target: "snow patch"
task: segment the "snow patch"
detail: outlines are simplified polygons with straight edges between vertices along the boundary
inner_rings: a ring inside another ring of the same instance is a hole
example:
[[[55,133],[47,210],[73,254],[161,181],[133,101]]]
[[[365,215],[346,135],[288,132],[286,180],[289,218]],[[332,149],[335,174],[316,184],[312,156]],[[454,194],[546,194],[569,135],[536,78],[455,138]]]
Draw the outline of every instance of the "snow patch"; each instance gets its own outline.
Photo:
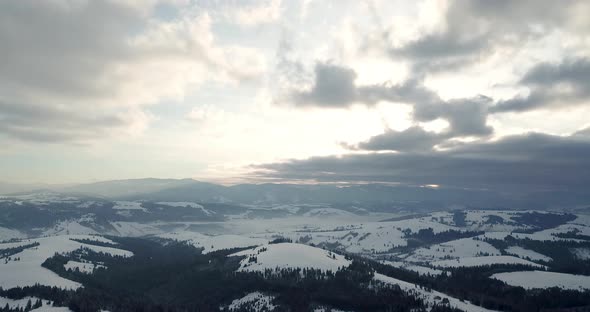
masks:
[[[509,254],[514,255],[524,259],[526,259],[534,261],[541,261],[548,262],[553,260],[549,257],[534,251],[517,246],[512,246],[504,250]]]
[[[82,273],[88,274],[92,274],[93,273],[95,269],[102,268],[106,268],[104,265],[91,263],[92,262],[85,262],[75,261],[69,260],[64,266],[65,269],[68,270],[76,271],[77,270]]]
[[[229,307],[228,307],[230,311],[238,310],[243,306],[247,304],[254,308],[254,311],[272,311],[277,307],[271,303],[275,300],[275,296],[266,295],[260,292],[254,292],[248,294],[241,298],[233,300]]]
[[[115,201],[115,204],[112,209],[119,210],[140,210],[146,212],[147,212],[147,209],[141,206],[142,202],[126,201]]]
[[[273,244],[265,245],[235,253],[229,256],[246,256],[240,263],[240,267],[237,271],[263,271],[267,269],[284,268],[311,268],[326,271],[336,271],[341,268],[349,266],[352,262],[343,256],[318,248],[300,244],[290,243],[282,243],[278,244]],[[256,260],[252,262],[250,260],[253,256]]]
[[[268,243],[268,240],[260,238],[252,238],[245,236],[228,234],[222,235],[207,235],[199,233],[186,231],[182,232],[175,232],[156,235],[161,238],[187,242],[198,248],[203,248],[203,253],[208,253],[214,251],[225,249],[249,247],[262,245]]]
[[[431,307],[435,304],[441,304],[444,299],[448,300],[450,306],[464,311],[475,312],[486,312],[493,311],[472,304],[468,301],[462,301],[456,298],[449,296],[437,291],[429,291],[418,286],[418,285],[399,280],[379,273],[375,273],[374,279],[383,283],[393,285],[398,285],[403,290],[418,297],[423,299],[426,304]]]
[[[204,213],[209,216],[213,215],[214,213],[203,206],[197,203],[191,202],[157,202],[156,204],[172,207],[188,207],[192,208],[199,209]]]
[[[533,262],[512,256],[486,256],[482,257],[470,257],[462,258],[451,260],[445,260],[432,262],[431,264],[436,267],[469,267],[490,265],[499,264],[517,264],[526,265],[543,268],[545,266],[542,266]]]
[[[526,289],[545,288],[558,287],[563,289],[578,290],[582,291],[590,288],[590,276],[579,275],[542,271],[521,271],[517,272],[496,273],[490,277],[504,282],[510,285],[522,287]]]

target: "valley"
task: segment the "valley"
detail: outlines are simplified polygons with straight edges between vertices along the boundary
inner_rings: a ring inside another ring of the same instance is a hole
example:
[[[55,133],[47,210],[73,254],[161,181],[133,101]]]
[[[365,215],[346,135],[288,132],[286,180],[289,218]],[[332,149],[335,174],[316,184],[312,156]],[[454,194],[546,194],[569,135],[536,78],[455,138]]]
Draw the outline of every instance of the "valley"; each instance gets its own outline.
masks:
[[[588,215],[563,211],[458,209],[417,214],[401,210],[377,211],[353,205],[279,203],[241,204],[237,203],[100,199],[54,193],[5,196],[0,200],[0,277],[1,297],[10,309],[18,309],[26,298],[41,299],[74,311],[92,311],[96,308],[112,311],[125,311],[129,304],[147,307],[200,307],[207,310],[213,306],[230,311],[275,311],[301,309],[356,311],[379,310],[392,305],[385,300],[374,306],[363,302],[387,295],[380,293],[363,293],[371,288],[397,292],[392,298],[405,297],[400,309],[483,311],[505,310],[528,311],[521,302],[467,286],[480,280],[504,292],[534,296],[557,291],[555,307],[571,306],[590,301],[590,224]],[[193,289],[204,271],[217,277],[212,285],[233,279],[237,287],[223,291],[223,296],[213,300],[189,299],[172,291],[181,284]],[[340,293],[359,292],[363,295],[354,303],[317,289],[321,283],[331,283],[339,278],[363,280],[350,289],[337,289]],[[130,294],[143,289],[151,294],[149,303],[128,302],[113,292],[115,282],[132,289]],[[79,301],[104,292],[114,297],[83,307]],[[286,294],[296,290],[307,299],[294,302],[284,298]],[[144,277],[145,270],[156,270],[158,277]],[[574,296],[580,301],[560,301],[561,296]],[[186,280],[186,275],[196,274],[194,282]],[[468,283],[459,282],[470,275]],[[169,286],[156,287],[156,282]]]

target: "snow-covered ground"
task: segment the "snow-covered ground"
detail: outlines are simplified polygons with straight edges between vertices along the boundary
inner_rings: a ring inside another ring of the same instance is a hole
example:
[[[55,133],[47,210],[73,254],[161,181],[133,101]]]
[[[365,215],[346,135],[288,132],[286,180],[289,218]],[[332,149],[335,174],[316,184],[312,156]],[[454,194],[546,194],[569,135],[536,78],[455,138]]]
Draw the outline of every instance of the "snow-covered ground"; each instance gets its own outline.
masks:
[[[357,215],[350,212],[339,209],[331,208],[316,208],[304,213],[303,216],[308,217],[322,217],[343,218],[348,218],[356,216]]]
[[[127,201],[116,201],[114,207],[113,205],[113,209],[118,210],[140,210],[146,212],[147,212],[147,209],[141,206],[141,202]]]
[[[88,235],[99,234],[96,231],[88,227],[81,225],[78,221],[74,220],[65,220],[55,224],[53,227],[48,229],[43,232],[43,236],[68,235]]]
[[[58,307],[48,306],[45,306],[38,308],[30,311],[33,312],[74,312],[67,307]]]
[[[468,257],[455,259],[451,260],[447,260],[435,261],[430,264],[436,267],[469,267],[490,265],[499,264],[515,264],[528,265],[536,267],[544,267],[540,265],[533,262],[516,257],[510,256],[484,256],[482,257]]]
[[[83,247],[88,248],[96,252],[100,252],[118,256],[129,257],[133,255],[131,252],[119,249],[85,244],[71,240],[72,239],[82,239],[97,240],[114,243],[106,239],[97,236],[81,235],[63,235],[61,236],[44,237],[31,240],[29,242],[37,242],[41,245],[35,247],[29,248],[12,256],[10,261],[6,263],[0,261],[0,287],[7,289],[20,286],[31,286],[37,284],[51,286],[55,286],[68,289],[75,289],[81,286],[79,283],[62,278],[53,272],[41,266],[44,261],[52,256],[56,253],[65,253],[73,251]],[[3,244],[0,244],[0,249],[3,249]]]
[[[392,266],[397,268],[401,268],[407,270],[419,273],[421,275],[432,275],[434,276],[442,274],[445,271],[424,266],[417,265],[406,262],[400,261],[380,261],[384,264]]]
[[[248,304],[256,311],[272,311],[277,307],[271,303],[276,299],[272,296],[259,292],[253,292],[248,294],[241,298],[233,300],[231,304],[227,307],[231,311],[237,310],[246,304]]]
[[[35,297],[25,297],[21,299],[11,299],[3,297],[0,297],[0,307],[3,308],[7,305],[12,309],[24,309],[27,305],[30,299],[31,304],[34,305],[39,298]],[[69,308],[65,307],[55,307],[51,305],[51,301],[47,300],[41,300],[42,306],[36,309],[30,310],[33,312],[73,312]]]
[[[161,234],[163,231],[159,228],[151,224],[148,224],[136,222],[131,222],[118,221],[114,222],[111,222],[111,224],[115,229],[119,235],[123,236],[127,236],[136,237],[154,234]]]
[[[265,269],[286,268],[312,268],[327,271],[336,271],[341,268],[349,266],[352,261],[345,259],[345,257],[322,249],[301,244],[289,243],[281,243],[277,244],[271,244],[265,245],[235,253],[229,256],[246,256],[241,261],[239,271],[264,271]],[[256,257],[256,262],[250,262],[250,257]]]
[[[207,215],[212,215],[215,213],[214,212],[207,209],[203,206],[197,203],[191,202],[157,202],[156,204],[172,207],[188,207],[196,209],[200,209],[201,211]]]
[[[28,296],[20,299],[13,299],[2,297],[0,295],[0,308],[4,308],[7,304],[11,309],[22,308],[24,309],[29,301],[34,305],[39,299],[40,298]],[[41,300],[42,304],[46,305],[48,301],[46,300]]]
[[[570,250],[575,256],[577,258],[583,260],[590,260],[590,249],[588,248],[574,248]]]
[[[437,291],[429,291],[420,287],[417,285],[403,281],[377,273],[375,273],[374,280],[387,284],[394,285],[398,285],[403,290],[418,297],[423,299],[425,303],[432,307],[435,303],[441,304],[444,299],[448,300],[450,306],[464,311],[473,312],[485,312],[494,311],[474,305],[467,301],[462,301],[456,298],[449,296]]]
[[[38,205],[46,205],[54,203],[61,203],[76,202],[80,200],[79,198],[58,193],[50,191],[42,191],[38,192],[29,194],[13,195],[3,198],[9,198],[13,200],[19,200],[15,202],[18,204],[22,204],[22,202],[27,202]]]
[[[519,257],[523,259],[526,259],[534,261],[543,261],[545,262],[552,261],[552,258],[549,257],[541,254],[537,252],[517,246],[512,246],[504,250],[509,254],[514,255]]]
[[[182,231],[184,232],[175,232],[157,235],[158,237],[168,239],[187,242],[198,248],[204,248],[203,253],[207,253],[218,250],[236,248],[249,247],[262,245],[268,243],[268,240],[261,238],[252,238],[245,236],[228,234],[224,235],[207,235],[194,232]]]
[[[498,273],[491,276],[492,278],[500,280],[512,286],[519,286],[528,289],[557,287],[565,289],[581,290],[590,289],[590,276],[579,275],[542,271],[521,271],[517,272]]]
[[[433,245],[426,248],[420,248],[411,253],[405,260],[412,262],[428,262],[449,259],[455,259],[460,258],[481,256],[485,255],[488,256],[501,255],[500,251],[488,243],[470,238],[465,238]]]
[[[0,227],[0,242],[5,241],[7,241],[13,239],[19,239],[26,238],[26,235],[17,230],[7,228],[3,227]]]
[[[70,260],[64,266],[65,269],[68,270],[76,271],[77,270],[82,273],[91,274],[95,269],[102,268],[106,268],[104,265],[87,262],[74,261]]]

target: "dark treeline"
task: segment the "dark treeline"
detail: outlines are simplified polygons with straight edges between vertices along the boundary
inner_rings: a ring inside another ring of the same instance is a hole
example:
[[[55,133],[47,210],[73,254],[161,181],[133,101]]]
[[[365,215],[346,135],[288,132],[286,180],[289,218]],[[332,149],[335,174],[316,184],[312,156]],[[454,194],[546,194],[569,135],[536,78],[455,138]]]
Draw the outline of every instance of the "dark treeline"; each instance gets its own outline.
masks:
[[[260,272],[236,272],[241,257],[226,257],[241,249],[223,250],[204,254],[198,249],[184,243],[170,242],[165,245],[149,239],[111,237],[120,247],[132,251],[135,256],[128,258],[111,256],[83,248],[71,253],[51,257],[42,265],[63,277],[82,283],[84,287],[74,291],[42,286],[38,286],[0,290],[0,296],[16,299],[31,296],[51,300],[57,306],[67,306],[75,312],[97,311],[104,309],[114,312],[123,311],[212,311],[228,305],[233,300],[252,292],[259,291],[273,296],[277,311],[309,311],[316,307],[326,307],[343,310],[364,311],[423,311],[427,308],[422,300],[402,290],[396,285],[385,285],[372,279],[375,272],[415,284],[424,291],[435,290],[489,309],[527,312],[590,306],[590,292],[569,291],[556,288],[533,291],[507,285],[500,281],[489,278],[492,274],[518,270],[532,270],[537,268],[519,265],[499,265],[465,268],[452,268],[438,276],[424,275],[349,255],[345,256],[353,262],[348,268],[333,272],[303,268],[293,269],[271,269]],[[95,270],[92,274],[65,270],[64,265],[68,260],[80,260],[103,264],[108,268]],[[441,301],[432,311],[442,312],[457,311]],[[255,304],[245,304],[240,311],[252,311]],[[548,244],[545,248],[556,247]],[[535,250],[532,245],[526,247]]]
[[[569,241],[565,240],[555,241],[545,241],[533,240],[528,238],[522,239],[517,239],[512,236],[507,236],[504,240],[488,239],[484,240],[502,251],[511,246],[518,246],[535,251],[551,258],[553,260],[548,262],[536,261],[542,263],[548,267],[551,271],[574,274],[590,275],[590,261],[576,257],[574,252],[576,248],[586,249],[590,249],[590,241]]]
[[[19,246],[15,247],[9,248],[0,249],[0,259],[2,259],[10,257],[21,252],[26,249],[36,247],[40,245],[38,242],[32,242],[34,243]]]
[[[485,232],[469,231],[463,231],[449,230],[437,233],[435,233],[431,227],[426,229],[421,229],[415,233],[408,230],[404,232],[404,236],[407,240],[407,247],[414,248],[426,245],[442,243],[454,240],[463,238],[472,237],[483,234]]]
[[[127,238],[111,238],[135,254],[133,258],[113,257],[86,249],[81,249],[68,254],[56,255],[48,259],[43,266],[66,278],[82,283],[84,287],[74,291],[67,291],[41,286],[29,287],[0,291],[0,295],[12,298],[20,298],[29,295],[53,301],[59,306],[67,306],[75,312],[98,311],[103,308],[113,312],[122,311],[214,311],[251,292],[259,291],[274,295],[276,305],[290,311],[307,311],[316,306],[326,306],[345,310],[366,311],[423,311],[424,303],[395,286],[372,287],[374,270],[367,262],[355,260],[350,267],[334,272],[324,272],[312,269],[277,269],[260,272],[236,272],[241,258],[226,256],[237,250],[225,250],[204,254],[198,249],[183,243],[171,243],[164,246],[156,242],[145,239]],[[82,260],[100,262],[108,268],[95,270],[93,274],[86,274],[76,271],[66,271],[63,265],[70,260]]]

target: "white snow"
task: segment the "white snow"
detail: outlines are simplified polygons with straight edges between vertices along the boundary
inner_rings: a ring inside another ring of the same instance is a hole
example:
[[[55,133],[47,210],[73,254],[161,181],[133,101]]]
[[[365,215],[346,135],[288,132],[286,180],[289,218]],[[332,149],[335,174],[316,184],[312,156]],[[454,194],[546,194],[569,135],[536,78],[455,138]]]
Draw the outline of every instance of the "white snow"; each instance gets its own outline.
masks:
[[[69,309],[70,308],[64,307],[56,307],[48,306],[44,306],[30,311],[31,312],[74,312]]]
[[[98,202],[92,201],[86,201],[84,202],[83,202],[77,205],[78,208],[82,208],[85,209],[89,208],[93,205],[97,203]]]
[[[432,275],[434,276],[442,274],[444,272],[441,270],[432,268],[424,266],[417,265],[406,262],[398,261],[380,261],[384,264],[392,266],[398,268],[400,268],[419,273],[421,275]]]
[[[0,227],[0,242],[9,240],[14,239],[19,239],[24,238],[27,236],[26,235],[16,230],[3,227]]]
[[[583,260],[589,260],[590,258],[590,249],[588,248],[573,248],[569,251],[577,258]]]
[[[590,289],[590,276],[579,275],[542,271],[521,271],[515,272],[498,273],[491,276],[491,278],[497,279],[513,286],[520,286],[527,289],[557,287],[565,289],[580,290]]]
[[[431,307],[436,303],[441,303],[444,298],[448,299],[450,306],[464,311],[475,312],[484,312],[493,311],[472,304],[468,301],[462,301],[456,298],[449,296],[437,291],[429,291],[421,288],[417,285],[386,276],[382,274],[375,273],[374,279],[386,284],[397,285],[403,290],[423,299],[428,306]]]
[[[260,292],[254,292],[248,294],[241,298],[233,300],[229,307],[228,307],[231,312],[240,308],[245,304],[249,304],[253,305],[255,311],[273,311],[276,306],[272,304],[272,303],[275,298],[274,296],[266,295]]]
[[[427,262],[448,259],[452,259],[487,255],[485,256],[501,255],[500,251],[487,242],[476,240],[472,238],[464,238],[443,243],[433,245],[427,248],[419,248],[413,252],[406,258],[403,260],[414,262]]]
[[[262,245],[268,243],[268,240],[260,238],[251,238],[246,236],[240,235],[224,234],[226,235],[207,235],[195,232],[182,231],[184,232],[174,232],[157,235],[158,237],[168,239],[187,242],[198,248],[204,248],[203,253],[207,253],[218,250],[236,248],[249,247]]]
[[[92,262],[84,262],[69,260],[64,266],[65,269],[74,271],[77,269],[79,272],[89,274],[93,273],[94,270],[100,268],[106,268],[104,265],[91,263]]]
[[[552,261],[552,258],[531,250],[523,248],[519,246],[512,246],[504,250],[509,254],[514,255],[519,257],[523,259],[526,259],[534,261],[543,261],[547,262]]]
[[[28,296],[20,299],[13,299],[2,297],[0,295],[0,309],[5,307],[7,303],[11,309],[22,308],[24,309],[27,305],[28,301],[30,300],[32,305],[34,305],[39,298],[35,297]],[[47,301],[43,300],[42,300],[43,304]]]
[[[51,257],[56,253],[65,253],[73,251],[83,247],[91,249],[96,252],[101,252],[117,256],[129,257],[133,255],[131,252],[119,249],[85,244],[71,240],[72,239],[84,239],[95,240],[102,239],[96,236],[80,235],[64,235],[60,236],[44,237],[33,240],[39,242],[40,246],[29,248],[12,256],[12,260],[5,263],[0,261],[0,287],[7,289],[20,286],[31,286],[37,284],[52,286],[69,289],[75,289],[80,287],[80,284],[63,278],[51,271],[40,266],[46,259]],[[21,258],[16,262],[14,258]],[[3,244],[0,244],[1,250]]]
[[[82,225],[78,222],[73,220],[67,220],[65,221],[61,221],[57,223],[51,228],[48,229],[43,232],[43,236],[66,235],[86,235],[99,234],[96,231],[88,227]]]
[[[279,244],[273,244],[265,245],[235,253],[229,256],[247,256],[240,263],[239,271],[264,271],[265,269],[286,268],[312,268],[327,271],[336,271],[341,268],[350,266],[351,261],[340,255],[318,248],[300,244],[290,243],[281,243]],[[249,262],[249,257],[253,256],[257,258],[257,262]]]
[[[155,204],[158,204],[171,207],[188,207],[192,208],[199,209],[204,213],[207,215],[213,215],[214,213],[203,206],[197,203],[191,202],[158,202]]]
[[[450,260],[445,260],[437,261],[430,263],[435,267],[468,267],[489,265],[498,264],[517,264],[528,265],[538,267],[543,267],[543,266],[530,261],[511,256],[485,256],[483,257],[468,257]]]
[[[156,227],[149,224],[145,224],[136,222],[131,222],[117,221],[115,222],[111,222],[111,224],[121,236],[127,236],[136,237],[153,234],[158,234],[162,233],[162,230]]]
[[[115,201],[115,204],[112,209],[119,210],[140,210],[146,212],[147,212],[147,209],[141,206],[141,202],[127,201]]]
[[[316,308],[312,311],[315,312],[330,312],[328,311],[335,312],[348,312],[339,309],[324,307],[319,307],[321,308]]]
[[[308,217],[320,217],[343,218],[349,218],[354,217],[357,215],[350,212],[339,209],[331,208],[316,208],[304,213],[303,216]]]

